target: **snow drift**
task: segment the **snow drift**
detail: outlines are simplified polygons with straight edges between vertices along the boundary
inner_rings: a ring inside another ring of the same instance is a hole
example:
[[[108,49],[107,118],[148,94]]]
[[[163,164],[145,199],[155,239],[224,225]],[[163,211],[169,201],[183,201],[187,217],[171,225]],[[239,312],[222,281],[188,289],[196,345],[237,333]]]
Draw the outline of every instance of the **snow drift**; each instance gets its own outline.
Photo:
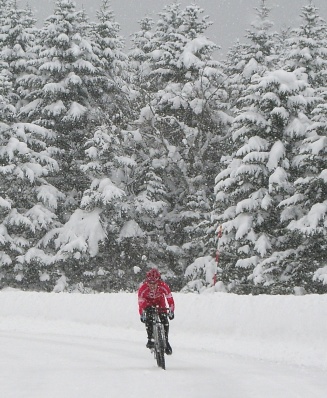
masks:
[[[171,323],[171,341],[192,341],[199,348],[207,349],[208,345],[214,352],[221,352],[322,368],[327,370],[327,295],[289,296],[242,296],[220,293],[198,295],[175,293],[176,317]],[[97,328],[108,335],[113,329],[122,330],[133,330],[140,335],[140,345],[145,341],[144,325],[140,323],[137,308],[137,295],[130,293],[100,294],[84,295],[80,294],[23,292],[10,290],[0,292],[0,330],[13,328],[22,331],[29,331],[48,332],[58,322],[74,323],[80,325],[80,330],[84,332],[88,327]]]

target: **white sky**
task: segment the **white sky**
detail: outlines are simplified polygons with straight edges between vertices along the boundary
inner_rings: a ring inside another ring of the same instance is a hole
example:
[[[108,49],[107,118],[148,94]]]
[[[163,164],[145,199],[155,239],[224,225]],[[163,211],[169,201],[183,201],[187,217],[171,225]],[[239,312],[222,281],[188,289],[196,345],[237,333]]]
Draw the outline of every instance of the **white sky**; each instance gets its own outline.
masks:
[[[152,396],[159,398],[204,398],[208,397],[233,398],[326,398],[327,394],[327,295],[287,296],[239,296],[221,293],[203,294],[174,294],[176,305],[175,319],[170,323],[170,341],[174,354],[166,359],[166,372],[158,368],[149,350],[145,348],[146,336],[144,325],[139,320],[136,293],[96,294],[37,293],[1,290],[0,296],[0,395],[7,398],[141,398]]]
[[[209,15],[210,19],[214,24],[207,33],[210,39],[218,45],[222,47],[222,51],[226,52],[236,39],[244,36],[245,29],[249,28],[254,16],[254,7],[258,6],[260,0],[197,0],[196,3],[204,9],[204,14]],[[163,6],[171,3],[174,1],[150,0],[111,0],[111,4],[117,20],[121,27],[121,34],[127,38],[132,33],[138,30],[138,21],[146,15],[154,16],[155,21],[158,13],[162,10]],[[268,0],[266,5],[273,8],[271,18],[275,23],[276,30],[282,26],[296,25],[299,20],[299,16],[301,7],[309,3],[309,0]],[[36,12],[38,19],[43,20],[53,12],[53,8],[54,0],[28,0],[28,2]],[[94,19],[95,12],[103,0],[75,0],[78,8],[83,6],[86,10],[91,19]],[[319,8],[321,17],[327,20],[327,0],[315,0],[314,4]],[[179,0],[178,2],[183,6],[192,4],[193,0]],[[25,0],[18,0],[22,5],[25,4]]]

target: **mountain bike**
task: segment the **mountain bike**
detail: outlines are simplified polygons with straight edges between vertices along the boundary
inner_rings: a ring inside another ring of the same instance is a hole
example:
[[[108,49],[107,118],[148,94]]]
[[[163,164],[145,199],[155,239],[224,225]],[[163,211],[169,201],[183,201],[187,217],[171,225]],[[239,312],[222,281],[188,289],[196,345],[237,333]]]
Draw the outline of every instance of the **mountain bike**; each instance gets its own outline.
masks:
[[[160,312],[167,312],[167,309],[161,309],[157,306],[153,308],[153,313],[152,318],[153,326],[153,330],[154,346],[151,350],[152,354],[153,353],[158,366],[165,370],[165,359],[166,339],[165,335],[164,326],[160,318]]]

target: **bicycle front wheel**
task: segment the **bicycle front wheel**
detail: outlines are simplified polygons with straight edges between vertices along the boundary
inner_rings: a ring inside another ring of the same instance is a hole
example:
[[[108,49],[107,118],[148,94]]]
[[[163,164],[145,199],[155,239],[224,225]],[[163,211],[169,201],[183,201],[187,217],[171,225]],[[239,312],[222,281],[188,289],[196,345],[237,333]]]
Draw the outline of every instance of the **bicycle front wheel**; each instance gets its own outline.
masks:
[[[165,370],[165,349],[164,330],[162,326],[163,325],[157,325],[157,338],[155,344],[155,355],[158,367],[160,367]]]

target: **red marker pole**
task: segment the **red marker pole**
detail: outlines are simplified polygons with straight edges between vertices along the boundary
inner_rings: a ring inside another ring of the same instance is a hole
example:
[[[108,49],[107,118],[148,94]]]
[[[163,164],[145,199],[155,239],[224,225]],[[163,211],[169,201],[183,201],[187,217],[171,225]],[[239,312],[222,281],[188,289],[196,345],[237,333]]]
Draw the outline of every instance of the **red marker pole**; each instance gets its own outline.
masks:
[[[218,228],[217,237],[217,243],[216,254],[216,258],[217,270],[213,277],[213,285],[215,285],[217,281],[218,266],[220,254],[219,249],[219,243],[220,239],[222,236],[222,226],[221,224]]]

